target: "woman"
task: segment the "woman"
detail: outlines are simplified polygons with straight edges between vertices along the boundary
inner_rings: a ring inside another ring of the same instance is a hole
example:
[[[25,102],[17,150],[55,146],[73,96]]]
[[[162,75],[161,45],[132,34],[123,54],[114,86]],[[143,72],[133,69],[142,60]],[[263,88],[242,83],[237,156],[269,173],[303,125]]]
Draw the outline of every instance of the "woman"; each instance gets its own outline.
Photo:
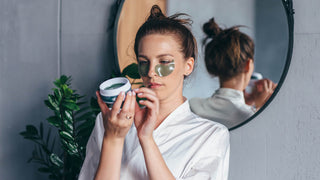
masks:
[[[79,179],[122,179],[126,180],[135,179],[139,180],[150,179],[207,179],[226,180],[228,175],[229,147],[229,132],[223,125],[201,118],[190,111],[188,102],[182,94],[183,83],[184,77],[189,75],[193,70],[194,62],[196,55],[196,43],[192,34],[185,24],[189,21],[178,19],[178,15],[170,17],[165,17],[158,6],[153,6],[148,20],[141,26],[136,35],[134,48],[138,62],[140,72],[145,87],[133,90],[127,94],[122,109],[120,107],[125,95],[121,93],[110,111],[103,102],[97,92],[97,96],[101,111],[97,118],[95,127],[87,145],[87,155],[80,174]],[[146,108],[140,109],[136,101],[136,96],[146,99],[138,102]]]
[[[256,87],[253,91],[251,96],[246,94],[246,100],[244,94],[245,89],[249,83],[252,74],[254,69],[254,41],[248,36],[238,30],[240,26],[236,26],[224,29],[220,28],[213,18],[203,25],[203,30],[207,36],[204,40],[203,44],[205,45],[205,61],[207,70],[211,75],[219,77],[220,87],[211,97],[203,99],[199,98],[190,99],[191,110],[195,113],[202,117],[214,120],[223,124],[229,128],[236,126],[254,114],[265,102],[273,92],[273,91],[276,86],[271,80],[263,79],[256,82]],[[252,105],[254,106],[247,105],[246,101]],[[206,41],[210,39],[208,43]]]

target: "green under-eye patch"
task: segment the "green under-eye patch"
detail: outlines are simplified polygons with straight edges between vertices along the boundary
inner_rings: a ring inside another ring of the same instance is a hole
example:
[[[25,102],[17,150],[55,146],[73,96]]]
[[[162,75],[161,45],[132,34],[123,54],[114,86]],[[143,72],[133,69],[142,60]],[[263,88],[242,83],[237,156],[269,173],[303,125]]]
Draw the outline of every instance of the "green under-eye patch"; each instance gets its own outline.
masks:
[[[173,71],[175,67],[175,65],[174,60],[173,62],[166,64],[158,64],[155,66],[155,70],[156,74],[157,74],[161,77],[167,76],[171,74]]]
[[[175,67],[175,64],[173,60],[172,62],[171,62],[167,64],[157,64],[155,67],[155,72],[158,76],[162,77],[170,75],[173,71]],[[139,61],[139,72],[141,76],[148,76],[149,68],[150,68],[149,63],[145,62],[141,63]]]
[[[150,65],[149,62],[139,62],[138,68],[139,72],[140,75],[144,77],[148,75]]]

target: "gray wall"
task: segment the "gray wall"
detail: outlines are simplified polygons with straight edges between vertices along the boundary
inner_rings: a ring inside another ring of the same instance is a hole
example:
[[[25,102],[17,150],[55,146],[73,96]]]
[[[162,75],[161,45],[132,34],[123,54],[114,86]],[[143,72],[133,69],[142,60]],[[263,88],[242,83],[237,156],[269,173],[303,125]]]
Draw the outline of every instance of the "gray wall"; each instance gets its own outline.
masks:
[[[1,179],[40,179],[44,177],[37,173],[37,166],[25,162],[30,157],[33,146],[17,134],[24,129],[25,124],[33,124],[38,125],[40,121],[44,121],[50,112],[42,103],[52,87],[52,81],[61,73],[74,76],[73,87],[92,97],[99,82],[110,76],[113,56],[111,32],[107,30],[111,16],[112,0],[70,0],[62,2],[62,10],[61,59],[59,58],[58,43],[58,1],[46,0],[0,0],[0,169]],[[295,0],[294,5],[296,10],[295,19],[295,39],[294,54],[287,78],[279,93],[269,107],[256,118],[245,126],[231,132],[230,180],[288,180],[312,180],[318,179],[320,162],[320,135],[317,129],[320,125],[320,99],[318,95],[320,87],[319,77],[320,60],[320,26],[318,22],[320,2],[316,0],[299,1]]]
[[[319,93],[320,87],[319,74],[320,64],[320,23],[319,25],[320,14],[319,9],[320,5],[320,1],[316,0],[308,0],[304,1],[294,0],[295,18],[295,42],[292,62],[286,79],[279,93],[267,108],[256,118],[245,126],[231,132],[230,180],[315,180],[319,179],[320,157],[320,135],[319,131],[320,123],[320,98]]]
[[[86,94],[89,98],[93,96],[100,82],[110,77],[112,67],[114,66],[113,59],[112,29],[108,29],[113,21],[112,10],[114,1],[106,0],[69,0],[65,1],[53,0],[0,0],[0,169],[1,179],[40,179],[45,178],[36,171],[38,166],[26,163],[32,152],[33,145],[21,137],[18,133],[24,130],[26,124],[33,124],[38,126],[40,121],[44,121],[51,113],[45,106],[43,102],[53,86],[52,82],[61,74],[72,75],[73,79],[73,88],[78,89],[80,94]],[[59,36],[59,29],[62,30]]]

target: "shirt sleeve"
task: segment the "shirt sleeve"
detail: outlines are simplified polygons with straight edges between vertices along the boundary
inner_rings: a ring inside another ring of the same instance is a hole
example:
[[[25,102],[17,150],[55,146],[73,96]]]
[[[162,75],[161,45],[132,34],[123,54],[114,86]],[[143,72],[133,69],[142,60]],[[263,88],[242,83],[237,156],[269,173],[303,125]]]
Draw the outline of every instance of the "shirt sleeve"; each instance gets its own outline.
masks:
[[[229,161],[230,147],[229,133],[228,129],[223,126],[220,126],[221,128],[214,129],[214,130],[210,136],[205,138],[205,142],[201,148],[197,152],[193,157],[189,164],[187,165],[188,167],[181,177],[175,178],[178,180],[199,180],[197,179],[206,180],[228,180]]]
[[[95,174],[98,167],[101,153],[102,142],[102,138],[104,133],[104,129],[102,117],[101,113],[97,115],[97,116],[94,128],[89,138],[86,148],[86,156],[79,175],[79,180],[90,180],[94,179]]]

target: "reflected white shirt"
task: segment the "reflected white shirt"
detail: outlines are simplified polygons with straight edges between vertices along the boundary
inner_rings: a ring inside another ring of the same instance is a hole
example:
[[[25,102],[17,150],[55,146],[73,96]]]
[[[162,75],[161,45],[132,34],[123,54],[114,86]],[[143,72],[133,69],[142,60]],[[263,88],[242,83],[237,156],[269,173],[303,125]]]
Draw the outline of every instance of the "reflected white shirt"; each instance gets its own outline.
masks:
[[[229,133],[227,128],[220,124],[200,117],[191,112],[188,101],[186,101],[168,116],[153,133],[154,139],[168,167],[176,179],[199,179],[204,180],[208,179],[217,180],[227,180],[228,176],[230,143],[229,142]],[[142,149],[139,142],[134,124],[126,136],[122,158],[120,179],[125,180],[143,180],[148,179],[148,174],[145,163]],[[94,178],[99,162],[104,131],[101,112],[97,117],[94,129],[89,139],[87,146],[86,158],[82,167],[79,177],[80,180],[89,180]]]
[[[220,123],[224,125],[228,128],[233,127],[244,121],[250,117],[257,111],[252,107],[246,104],[245,103],[244,95],[242,91],[237,90],[229,88],[221,88],[217,90],[212,96],[208,98],[194,98],[190,100],[191,111],[200,116]]]

